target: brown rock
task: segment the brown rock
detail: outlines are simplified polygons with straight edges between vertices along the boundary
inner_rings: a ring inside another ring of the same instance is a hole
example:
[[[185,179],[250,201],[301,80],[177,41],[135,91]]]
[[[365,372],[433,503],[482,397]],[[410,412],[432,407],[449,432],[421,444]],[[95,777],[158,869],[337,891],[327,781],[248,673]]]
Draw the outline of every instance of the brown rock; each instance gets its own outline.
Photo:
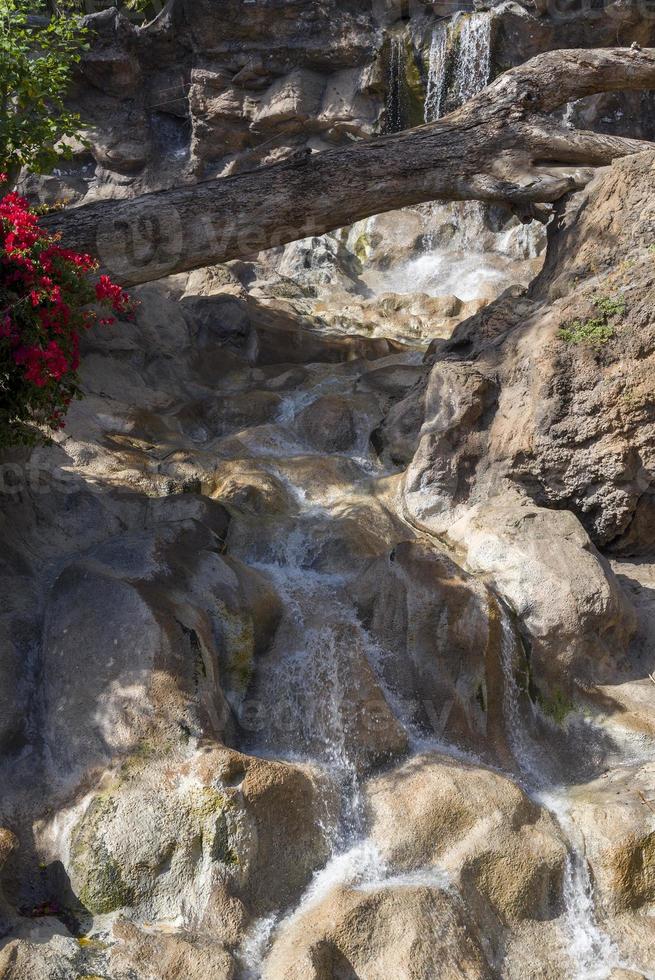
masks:
[[[438,977],[444,980],[490,980],[493,975],[472,926],[459,905],[447,893],[428,886],[408,884],[401,887],[366,887],[362,889],[335,888],[323,902],[298,917],[282,930],[264,966],[263,980],[329,980],[336,977],[364,976],[373,980],[409,980],[413,977]]]

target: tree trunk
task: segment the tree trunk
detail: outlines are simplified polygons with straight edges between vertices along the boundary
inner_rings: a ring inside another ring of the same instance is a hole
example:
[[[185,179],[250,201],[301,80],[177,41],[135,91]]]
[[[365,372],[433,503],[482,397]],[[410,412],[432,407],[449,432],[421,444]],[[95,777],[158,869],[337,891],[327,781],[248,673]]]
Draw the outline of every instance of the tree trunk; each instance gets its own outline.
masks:
[[[547,115],[570,100],[605,91],[655,89],[655,49],[568,50],[545,53],[504,74],[463,107],[435,123],[401,133],[315,154],[298,155],[284,162],[253,171],[121,201],[102,201],[52,214],[42,221],[49,230],[60,233],[66,246],[98,256],[104,269],[128,286],[236,258],[250,258],[263,249],[326,232],[372,215],[432,200],[477,200],[505,204],[526,220],[544,216],[542,206],[587,183],[596,168],[653,144],[566,128]]]

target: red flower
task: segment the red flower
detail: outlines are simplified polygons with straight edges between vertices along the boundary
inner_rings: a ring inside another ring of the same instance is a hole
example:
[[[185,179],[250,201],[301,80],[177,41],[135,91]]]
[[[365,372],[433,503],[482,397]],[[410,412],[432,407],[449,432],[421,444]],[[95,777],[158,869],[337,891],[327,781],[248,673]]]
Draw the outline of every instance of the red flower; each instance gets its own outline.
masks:
[[[79,366],[79,333],[97,323],[114,323],[114,316],[99,317],[90,304],[97,303],[122,316],[132,316],[134,308],[127,293],[105,275],[100,276],[96,284],[90,281],[90,275],[98,269],[97,262],[90,256],[62,247],[56,238],[40,228],[38,216],[31,211],[27,201],[14,192],[0,198],[0,301],[5,307],[0,306],[0,368],[16,387],[23,420],[41,422],[53,428],[63,428],[63,415],[77,391],[77,373]]]

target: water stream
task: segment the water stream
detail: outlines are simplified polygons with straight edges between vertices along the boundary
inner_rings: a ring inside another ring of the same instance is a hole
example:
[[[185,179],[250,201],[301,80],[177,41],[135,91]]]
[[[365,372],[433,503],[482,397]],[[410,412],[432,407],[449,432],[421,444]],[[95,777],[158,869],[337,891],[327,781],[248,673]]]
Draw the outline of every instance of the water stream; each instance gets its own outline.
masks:
[[[572,968],[572,980],[606,980],[617,967],[629,968],[629,964],[622,962],[618,948],[598,924],[594,895],[594,889],[585,852],[585,841],[572,819],[566,788],[554,786],[545,773],[545,767],[539,759],[539,747],[531,738],[521,718],[521,704],[528,708],[534,718],[534,707],[528,698],[522,697],[515,675],[517,654],[520,650],[508,610],[502,608],[502,623],[501,663],[504,681],[503,711],[509,744],[518,770],[518,780],[529,795],[541,806],[549,811],[559,826],[567,842],[569,851],[566,862],[563,886],[565,928],[569,939],[568,952]]]
[[[393,738],[407,741],[401,755],[438,752],[463,762],[484,765],[476,756],[415,727],[402,701],[385,685],[383,663],[394,652],[381,650],[360,621],[351,592],[358,573],[346,555],[331,553],[328,545],[335,532],[335,507],[365,484],[390,476],[367,446],[371,420],[363,416],[351,449],[336,455],[349,469],[351,486],[318,490],[311,466],[320,467],[326,456],[311,455],[298,432],[298,418],[326,391],[346,399],[353,396],[353,378],[347,366],[327,369],[323,378],[312,377],[284,400],[275,423],[277,454],[268,456],[264,445],[257,459],[275,479],[284,481],[298,508],[292,524],[275,521],[231,542],[230,551],[270,579],[285,609],[271,650],[260,660],[250,698],[264,707],[255,725],[243,724],[243,749],[256,754],[311,763],[327,773],[340,798],[340,815],[326,817],[323,829],[332,856],[314,876],[297,905],[256,921],[240,950],[243,980],[259,980],[264,974],[266,957],[274,939],[325,898],[337,885],[365,889],[426,883],[439,890],[453,887],[440,867],[429,866],[402,876],[389,867],[367,832],[364,793],[368,765],[366,740],[352,722],[357,713],[353,706],[360,694],[365,702],[369,682],[381,690],[398,729]],[[570,846],[564,882],[565,913],[562,919],[572,965],[571,980],[603,980],[620,961],[618,951],[599,926],[595,915],[593,891],[582,841],[569,814],[566,793],[547,783],[539,757],[539,747],[530,734],[532,705],[517,684],[516,671],[520,649],[510,613],[500,604],[502,635],[499,656],[504,681],[503,710],[507,740],[516,764],[513,778],[555,818]],[[303,460],[309,483],[292,472],[296,461]]]
[[[232,551],[271,580],[285,607],[273,647],[258,667],[253,697],[268,706],[253,729],[244,728],[244,747],[251,752],[310,762],[327,772],[342,801],[340,816],[323,827],[332,854],[323,868],[317,871],[295,908],[283,909],[256,922],[239,952],[244,980],[260,980],[272,940],[340,885],[367,888],[422,882],[434,888],[452,887],[443,870],[432,866],[401,876],[388,866],[367,831],[363,788],[368,768],[360,732],[352,727],[353,702],[370,681],[383,691],[388,708],[397,721],[397,742],[406,739],[406,754],[436,751],[458,760],[483,765],[473,754],[414,728],[399,699],[385,684],[381,664],[387,652],[380,650],[359,619],[351,593],[358,569],[326,556],[325,543],[333,528],[335,504],[366,481],[390,476],[369,449],[370,420],[364,418],[352,451],[340,454],[350,467],[350,485],[319,495],[297,475],[289,476],[289,462],[308,453],[297,433],[297,418],[323,393],[339,393],[346,398],[352,393],[349,373],[336,368],[287,396],[262,448],[250,444],[273,475],[284,482],[299,506],[292,527],[267,528]],[[531,737],[533,707],[517,683],[515,674],[520,648],[509,611],[500,604],[502,635],[499,661],[504,680],[503,711],[507,739],[515,764],[512,776],[532,798],[552,814],[569,846],[562,893],[565,909],[561,924],[571,965],[570,980],[604,980],[621,961],[618,950],[598,924],[584,842],[571,817],[565,790],[550,784],[540,763],[538,743]],[[431,38],[425,118],[428,123],[440,119],[448,98],[448,52],[454,30],[459,33],[453,84],[459,104],[477,93],[490,81],[490,15],[477,13],[436,25]],[[452,251],[427,238],[424,254],[416,260],[426,268],[412,270],[413,287],[431,275],[445,292],[460,294],[467,274],[460,261],[452,270]],[[401,129],[405,43],[398,33],[390,41],[387,130]],[[464,247],[473,250],[471,276],[479,284],[483,264],[474,251],[475,227],[485,219],[481,206],[465,205],[460,216],[468,231],[459,231]],[[431,206],[436,220],[441,204]],[[457,289],[448,278],[458,276]],[[407,268],[397,272],[408,279]]]
[[[429,51],[428,64],[428,75],[424,115],[426,124],[437,120],[442,117],[446,94],[448,45],[449,41],[449,31],[447,23],[441,22],[434,27]]]
[[[392,34],[390,41],[386,106],[385,119],[385,131],[390,133],[399,132],[404,128],[403,109],[403,99],[405,68],[405,44],[404,37],[400,34]]]
[[[491,64],[491,18],[487,12],[475,12],[463,18],[459,27],[459,43],[456,73],[455,72],[460,105],[477,94],[489,83]]]

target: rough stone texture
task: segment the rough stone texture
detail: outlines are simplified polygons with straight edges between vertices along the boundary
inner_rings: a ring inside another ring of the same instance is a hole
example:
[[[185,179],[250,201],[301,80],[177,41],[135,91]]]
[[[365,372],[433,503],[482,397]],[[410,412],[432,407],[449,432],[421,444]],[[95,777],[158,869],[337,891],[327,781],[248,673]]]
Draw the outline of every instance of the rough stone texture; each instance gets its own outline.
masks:
[[[450,206],[389,214],[327,237],[141,289],[137,322],[98,330],[84,339],[84,392],[53,446],[3,460],[0,577],[0,725],[2,885],[0,975],[8,980],[297,978],[559,980],[597,967],[582,957],[566,867],[570,848],[590,874],[596,908],[581,923],[612,938],[606,971],[616,980],[652,975],[654,879],[652,652],[655,640],[652,458],[653,154],[618,163],[562,207],[552,228],[546,269],[527,294],[522,288],[538,266],[542,238],[494,211]],[[414,4],[405,23],[401,4],[266,2],[247,4],[175,0],[155,24],[138,30],[109,12],[94,20],[100,36],[85,59],[75,102],[94,128],[91,151],[79,147],[68,171],[35,187],[44,199],[117,196],[256,166],[302,149],[345,145],[386,125],[390,27],[405,39],[414,100],[424,86],[434,4]],[[652,29],[629,3],[604,20],[570,10],[561,23],[511,2],[493,9],[494,71],[556,45],[616,43],[615,27],[652,45]],[[618,135],[650,135],[649,98],[609,96],[572,107],[574,121]],[[444,293],[412,295],[428,232],[450,261]],[[598,316],[602,298],[614,334],[598,346],[564,341],[557,331]],[[471,299],[466,261],[472,242],[486,252],[488,278]],[[569,778],[547,812],[548,792]]]
[[[112,976],[119,980],[128,980],[137,970],[140,980],[176,980],[180,977],[190,980],[233,980],[236,976],[236,964],[228,951],[209,939],[202,941],[194,940],[186,934],[174,935],[148,934],[127,921],[121,921],[114,926],[113,937],[118,941],[112,948],[109,959]]]
[[[95,916],[127,908],[142,921],[154,922],[175,920],[233,946],[237,943],[249,916],[265,914],[290,902],[306,884],[313,870],[326,859],[326,845],[320,830],[320,821],[328,819],[332,803],[328,790],[309,770],[255,759],[225,750],[208,750],[184,760],[158,762],[156,748],[125,762],[119,784],[92,798],[70,834],[70,869],[72,888],[83,906]]]
[[[362,621],[383,651],[382,668],[385,682],[403,702],[405,716],[435,737],[454,741],[482,753],[492,744],[502,758],[512,759],[506,737],[506,724],[502,709],[506,680],[500,667],[503,642],[503,614],[494,595],[443,555],[437,553],[423,541],[404,541],[382,558],[369,563],[358,584],[355,596]],[[521,669],[522,653],[512,639],[511,660]]]
[[[572,794],[572,817],[588,843],[588,855],[603,905],[609,914],[618,914],[650,909],[655,898],[655,815],[649,805],[654,793],[653,775],[649,767],[632,765],[618,772],[608,772],[598,779],[575,788]]]
[[[477,922],[488,922],[492,931],[494,921],[513,924],[526,919],[546,920],[556,918],[562,910],[562,881],[567,849],[551,816],[533,803],[512,781],[485,770],[468,767],[447,759],[427,755],[414,757],[403,766],[369,782],[367,792],[371,817],[371,833],[385,858],[401,871],[409,872],[433,865],[457,881],[468,909],[473,911]]]
[[[458,905],[448,894],[432,886],[408,884],[398,888],[337,889],[323,901],[285,929],[266,962],[263,977],[268,980],[326,980],[330,977],[365,977],[369,980],[383,980],[391,976],[401,978],[434,976],[436,972],[445,979],[487,980],[493,976],[475,932]]]
[[[553,657],[562,655],[584,679],[601,678],[607,662],[628,646],[635,620],[613,577],[569,515],[544,508],[568,509],[578,516],[596,544],[622,552],[648,547],[648,493],[652,477],[652,419],[649,376],[652,291],[655,273],[652,250],[652,215],[647,189],[654,164],[653,154],[644,152],[600,173],[587,190],[570,200],[552,230],[548,262],[527,297],[516,302],[505,297],[457,329],[451,341],[435,344],[421,442],[406,483],[408,511],[423,524],[445,533],[465,552],[471,568],[489,573],[520,614],[546,674]],[[600,342],[594,341],[594,317],[607,319],[610,334]],[[640,521],[639,544],[630,541],[631,521]],[[583,329],[583,340],[569,340],[562,330]],[[620,197],[622,221],[613,218]],[[560,583],[556,597],[547,581]],[[579,561],[588,569],[581,576]]]

